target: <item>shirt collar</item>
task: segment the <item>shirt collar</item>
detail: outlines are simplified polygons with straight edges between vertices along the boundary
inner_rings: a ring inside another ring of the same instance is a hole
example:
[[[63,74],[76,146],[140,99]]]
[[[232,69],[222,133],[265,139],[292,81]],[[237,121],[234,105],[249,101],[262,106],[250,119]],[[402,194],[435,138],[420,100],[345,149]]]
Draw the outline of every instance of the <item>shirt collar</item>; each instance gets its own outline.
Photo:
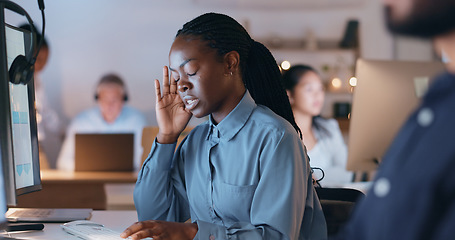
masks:
[[[455,84],[454,77],[455,79],[455,74],[446,71],[444,72],[438,76],[436,78],[430,86],[430,87],[425,97],[425,100],[434,99],[435,99],[445,95],[443,94],[449,94],[455,91]]]
[[[251,114],[256,106],[256,104],[254,100],[251,96],[247,90],[242,99],[236,107],[219,123],[216,126],[212,117],[210,114],[209,120],[210,128],[214,130],[219,130],[219,137],[224,139],[231,140],[240,130],[246,123]],[[209,131],[208,137],[214,131]]]

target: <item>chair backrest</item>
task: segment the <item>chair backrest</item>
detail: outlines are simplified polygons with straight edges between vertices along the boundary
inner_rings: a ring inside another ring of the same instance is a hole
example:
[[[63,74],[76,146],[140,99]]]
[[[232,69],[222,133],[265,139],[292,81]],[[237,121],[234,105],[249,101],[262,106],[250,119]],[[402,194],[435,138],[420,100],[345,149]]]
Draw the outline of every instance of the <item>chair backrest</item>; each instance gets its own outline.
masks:
[[[147,126],[143,128],[142,135],[142,139],[141,143],[143,151],[142,153],[141,162],[141,166],[142,164],[149,154],[154,140],[156,137],[159,131],[159,128],[156,126]]]
[[[328,234],[330,237],[336,234],[348,220],[355,205],[359,200],[365,196],[361,191],[355,189],[343,188],[327,188],[315,187],[318,196],[326,219]]]
[[[141,146],[142,144],[143,151],[141,159],[141,165],[148,156],[149,154],[154,141],[159,131],[159,130],[158,126],[148,126],[143,128],[142,135],[142,141]],[[183,139],[189,134],[194,127],[186,127],[182,133],[180,135],[177,141],[177,147]]]
[[[355,202],[360,198],[365,196],[362,192],[356,189],[346,188],[333,188],[315,187],[316,191],[318,195],[319,199],[330,200],[344,201],[351,202]]]

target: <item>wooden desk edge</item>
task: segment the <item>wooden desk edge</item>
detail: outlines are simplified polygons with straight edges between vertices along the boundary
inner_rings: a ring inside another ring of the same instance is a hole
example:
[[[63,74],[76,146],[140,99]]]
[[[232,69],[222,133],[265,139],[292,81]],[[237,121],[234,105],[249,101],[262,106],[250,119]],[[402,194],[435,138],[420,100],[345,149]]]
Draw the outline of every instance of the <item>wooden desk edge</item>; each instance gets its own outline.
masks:
[[[53,170],[41,170],[41,180],[43,183],[64,182],[76,182],[81,183],[86,182],[95,183],[93,182],[106,183],[135,183],[137,179],[138,172],[76,172]]]

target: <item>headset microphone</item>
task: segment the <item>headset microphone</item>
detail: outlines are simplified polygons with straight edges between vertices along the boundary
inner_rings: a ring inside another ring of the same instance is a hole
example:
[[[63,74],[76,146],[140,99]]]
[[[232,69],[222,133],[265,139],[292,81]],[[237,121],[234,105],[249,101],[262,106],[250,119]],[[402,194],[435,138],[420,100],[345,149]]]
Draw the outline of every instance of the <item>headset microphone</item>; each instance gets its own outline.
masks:
[[[44,5],[44,1],[42,0],[38,0],[39,9],[42,11],[44,11],[45,6]]]

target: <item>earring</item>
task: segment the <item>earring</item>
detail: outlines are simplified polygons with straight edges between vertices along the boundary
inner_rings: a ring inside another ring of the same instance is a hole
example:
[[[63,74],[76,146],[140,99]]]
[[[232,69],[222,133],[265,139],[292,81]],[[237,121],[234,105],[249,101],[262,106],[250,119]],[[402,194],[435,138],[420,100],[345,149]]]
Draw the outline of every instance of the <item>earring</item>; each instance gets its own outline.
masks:
[[[230,72],[231,77],[233,74],[233,72]]]

